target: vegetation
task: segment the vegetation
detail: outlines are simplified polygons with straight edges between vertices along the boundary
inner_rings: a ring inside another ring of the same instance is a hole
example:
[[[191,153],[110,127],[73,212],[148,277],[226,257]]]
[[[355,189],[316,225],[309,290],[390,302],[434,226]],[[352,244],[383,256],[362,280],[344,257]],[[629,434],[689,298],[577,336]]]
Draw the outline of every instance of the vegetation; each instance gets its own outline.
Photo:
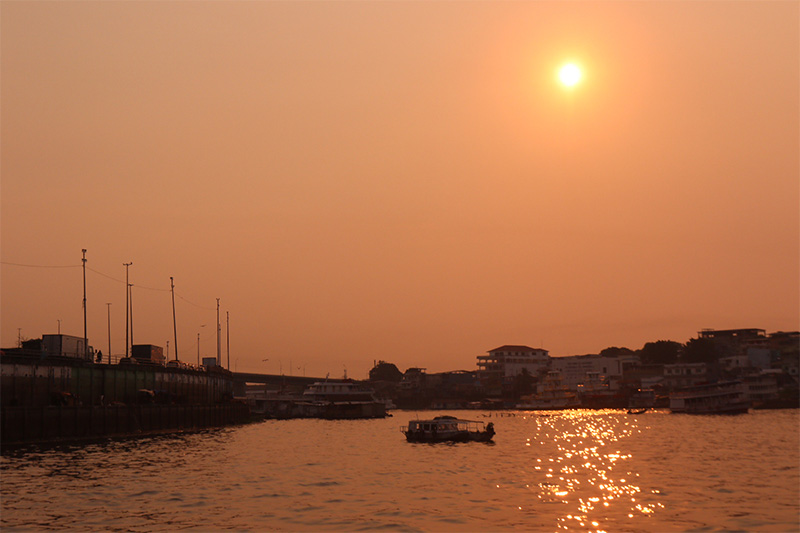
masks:
[[[601,351],[599,355],[607,357],[612,357],[622,355],[632,355],[636,353],[635,351],[630,349],[626,347],[608,347]]]
[[[714,342],[710,339],[703,338],[695,339],[693,338],[688,341],[685,347],[681,362],[692,363],[713,363],[718,360],[718,356]]]
[[[639,354],[642,364],[648,365],[653,364],[673,364],[678,362],[679,356],[682,352],[683,348],[682,344],[674,341],[660,340],[659,341],[646,343],[639,352]]]
[[[398,383],[402,380],[403,374],[396,366],[395,364],[385,362],[381,360],[369,371],[369,381],[386,381]]]

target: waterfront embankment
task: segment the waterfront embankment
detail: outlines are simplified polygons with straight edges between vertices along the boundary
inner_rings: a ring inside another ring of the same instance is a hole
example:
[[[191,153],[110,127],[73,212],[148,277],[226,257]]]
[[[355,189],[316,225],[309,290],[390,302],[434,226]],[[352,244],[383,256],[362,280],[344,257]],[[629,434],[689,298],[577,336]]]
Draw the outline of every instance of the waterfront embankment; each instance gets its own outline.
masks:
[[[224,426],[249,420],[249,408],[244,404],[233,400],[233,378],[231,373],[219,368],[212,370],[199,370],[148,365],[106,365],[66,358],[45,358],[4,355],[0,361],[0,443],[4,446],[40,442],[64,442],[113,437],[137,436]]]

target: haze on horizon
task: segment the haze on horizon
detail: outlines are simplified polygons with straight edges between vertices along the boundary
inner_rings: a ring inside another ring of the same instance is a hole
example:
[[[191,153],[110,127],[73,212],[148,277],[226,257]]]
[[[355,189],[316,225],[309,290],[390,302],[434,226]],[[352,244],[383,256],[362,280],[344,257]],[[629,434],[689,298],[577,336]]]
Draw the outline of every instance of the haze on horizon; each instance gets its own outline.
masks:
[[[684,342],[704,327],[800,330],[800,3],[790,2],[1,2],[0,7],[0,124],[2,144],[0,175],[0,347],[49,333],[83,334],[81,248],[86,251],[89,343],[107,353],[107,303],[111,303],[112,352],[125,352],[125,262],[131,262],[135,342],[174,347],[169,279],[174,276],[180,359],[195,361],[199,333],[202,356],[215,355],[216,297],[230,317],[231,369],[301,374],[364,377],[375,359],[437,371],[475,368],[475,356],[506,343],[542,347],[555,356],[598,352],[609,345],[636,348],[662,338]],[[581,66],[580,82],[567,91],[558,81],[558,69],[568,61]]]

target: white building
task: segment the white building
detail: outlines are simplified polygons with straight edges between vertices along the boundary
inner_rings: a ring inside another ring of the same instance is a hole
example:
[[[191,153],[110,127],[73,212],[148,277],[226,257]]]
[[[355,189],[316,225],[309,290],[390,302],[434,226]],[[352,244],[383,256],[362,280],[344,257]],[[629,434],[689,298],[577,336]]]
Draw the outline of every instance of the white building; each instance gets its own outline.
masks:
[[[691,386],[708,381],[708,371],[706,363],[679,363],[677,364],[668,364],[664,365],[664,378],[662,382],[669,388],[684,387]]]
[[[505,384],[513,383],[514,378],[526,371],[530,376],[535,376],[549,367],[551,359],[547,350],[537,349],[522,345],[505,345],[489,351],[487,355],[477,355],[478,379],[484,388],[491,392],[499,392]]]
[[[621,377],[623,373],[623,360],[616,356],[610,357],[598,355],[582,355],[580,356],[569,356],[552,358],[552,369],[560,371],[563,378],[564,385],[569,389],[574,391],[578,390],[578,385],[585,382],[590,374],[601,381],[614,377]]]

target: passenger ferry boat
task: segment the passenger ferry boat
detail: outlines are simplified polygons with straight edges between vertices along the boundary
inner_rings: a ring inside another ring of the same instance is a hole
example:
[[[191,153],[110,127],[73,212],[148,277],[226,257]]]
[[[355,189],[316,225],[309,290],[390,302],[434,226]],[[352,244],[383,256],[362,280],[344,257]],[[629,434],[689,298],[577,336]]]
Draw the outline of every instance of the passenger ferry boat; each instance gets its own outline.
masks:
[[[300,401],[293,403],[304,416],[335,419],[342,418],[352,419],[359,418],[382,418],[386,416],[386,403],[376,398],[372,389],[360,383],[347,379],[339,380],[316,382],[310,385],[304,392]]]
[[[334,402],[351,401],[377,401],[374,395],[374,391],[360,383],[348,379],[344,380],[335,380],[315,382],[307,387],[303,394],[303,399],[307,401],[329,401]]]
[[[744,384],[738,381],[728,381],[708,384],[696,385],[675,391],[670,394],[670,410],[674,413],[705,414],[726,414],[747,413],[750,406],[750,401]]]
[[[580,407],[580,401],[576,394],[564,386],[560,371],[549,371],[539,388],[539,392],[535,395],[525,396],[520,398],[520,402],[516,406],[517,409],[535,410],[556,410],[576,408]]]
[[[493,423],[484,424],[483,422],[459,419],[451,416],[440,416],[430,420],[411,420],[408,425],[400,428],[409,442],[425,442],[429,443],[442,442],[490,442],[495,434]]]

